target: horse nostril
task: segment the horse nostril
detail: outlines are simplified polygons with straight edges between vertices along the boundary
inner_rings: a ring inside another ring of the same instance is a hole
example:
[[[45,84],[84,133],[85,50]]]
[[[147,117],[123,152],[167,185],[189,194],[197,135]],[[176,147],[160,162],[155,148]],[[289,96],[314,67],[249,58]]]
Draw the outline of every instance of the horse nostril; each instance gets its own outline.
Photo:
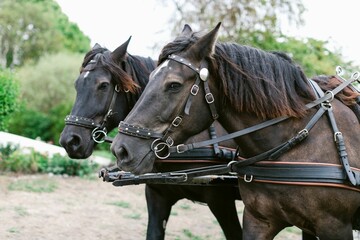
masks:
[[[127,159],[128,155],[128,154],[127,150],[123,147],[120,147],[118,153],[117,152],[117,157],[119,160],[123,160]]]
[[[68,138],[67,144],[73,146],[79,146],[81,142],[81,137],[77,135],[71,135],[70,138]]]

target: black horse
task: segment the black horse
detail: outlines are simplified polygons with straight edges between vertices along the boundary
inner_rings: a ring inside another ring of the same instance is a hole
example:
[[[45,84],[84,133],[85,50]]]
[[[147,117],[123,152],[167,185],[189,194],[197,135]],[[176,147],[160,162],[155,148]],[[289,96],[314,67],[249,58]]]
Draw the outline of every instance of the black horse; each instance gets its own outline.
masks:
[[[360,209],[360,147],[360,127],[356,114],[334,96],[352,82],[358,75],[325,93],[313,82],[308,80],[300,67],[279,54],[233,43],[217,43],[217,36],[220,23],[213,30],[202,36],[191,31],[185,31],[177,38],[164,47],[159,57],[159,66],[151,73],[149,82],[138,102],[119,126],[119,133],[113,141],[111,148],[118,161],[118,166],[127,171],[139,174],[149,172],[152,168],[155,158],[176,150],[182,152],[193,148],[194,144],[180,144],[187,138],[205,129],[216,119],[232,134],[227,137],[234,138],[239,146],[238,153],[246,159],[223,166],[224,172],[237,172],[239,176],[239,188],[245,205],[243,223],[243,239],[272,239],[285,227],[294,225],[305,231],[322,239],[353,239],[352,228],[359,229]],[[171,121],[181,117],[181,124],[174,126]],[[195,85],[198,90],[197,97],[191,94]],[[145,135],[153,136],[157,139],[146,138]],[[134,135],[135,129],[142,133]],[[170,137],[173,144],[167,144]]]
[[[60,138],[60,144],[64,147],[71,158],[86,158],[90,156],[97,143],[103,141],[106,133],[116,127],[120,121],[124,119],[135,104],[148,81],[149,73],[155,69],[156,62],[151,59],[132,55],[127,53],[127,46],[131,38],[112,52],[97,44],[85,55],[79,76],[75,83],[77,94],[75,102],[70,115],[66,117],[66,123]],[[166,225],[173,205],[179,200],[185,198],[195,201],[206,203],[218,221],[227,239],[238,239],[242,232],[235,205],[235,200],[240,200],[240,195],[237,187],[228,185],[223,187],[211,186],[195,186],[152,184],[146,184],[146,197],[148,212],[147,239],[164,239]],[[169,171],[214,164],[214,160],[203,159],[197,162],[191,161],[184,162],[180,159],[169,162],[157,160],[154,171]],[[211,138],[207,130],[188,141],[197,141]],[[216,130],[220,135],[225,133],[222,127],[216,122]],[[221,145],[235,148],[234,142],[230,141]],[[215,162],[219,163],[225,161],[217,156]]]

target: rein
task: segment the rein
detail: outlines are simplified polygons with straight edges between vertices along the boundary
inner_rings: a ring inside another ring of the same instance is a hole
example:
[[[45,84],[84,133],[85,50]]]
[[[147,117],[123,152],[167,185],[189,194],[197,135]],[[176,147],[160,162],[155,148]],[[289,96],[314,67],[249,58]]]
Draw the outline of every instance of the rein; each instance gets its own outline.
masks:
[[[341,132],[338,131],[332,111],[330,102],[334,99],[335,95],[360,77],[357,71],[351,77],[351,79],[347,80],[343,79],[342,83],[332,90],[323,93],[316,83],[310,81],[311,85],[319,97],[312,102],[306,104],[306,108],[310,109],[321,104],[321,106],[303,130],[300,131],[297,135],[286,142],[274,148],[253,157],[240,161],[233,161],[226,165],[221,165],[187,171],[196,177],[210,174],[214,174],[213,171],[217,174],[223,174],[235,172],[240,173],[242,168],[263,160],[274,160],[303,140],[307,137],[311,129],[325,112],[327,112],[332,127],[334,131],[334,137],[337,144],[341,162],[349,180],[355,186],[360,185],[360,171],[352,171],[348,163],[346,151]],[[242,136],[286,120],[290,116],[285,116],[269,120],[254,126],[237,131],[217,138],[195,143],[185,144],[180,144],[176,146],[172,146],[174,142],[171,138],[166,136],[170,128],[179,126],[182,120],[180,116],[177,116],[167,130],[163,133],[154,132],[150,129],[134,126],[122,121],[119,125],[119,132],[124,134],[146,139],[155,138],[151,147],[157,157],[161,159],[167,158],[170,154],[175,152],[180,153],[196,148],[203,147],[212,144]],[[184,108],[185,114],[188,114],[188,110],[191,105],[191,98],[197,94],[199,87],[200,79],[204,82],[205,98],[210,108],[213,118],[216,119],[218,115],[213,104],[214,100],[213,96],[208,88],[207,77],[208,79],[208,70],[203,68],[200,70],[187,60],[175,55],[170,55],[168,59],[181,63],[193,70],[198,74],[190,93]],[[164,152],[165,150],[165,155],[159,155]]]

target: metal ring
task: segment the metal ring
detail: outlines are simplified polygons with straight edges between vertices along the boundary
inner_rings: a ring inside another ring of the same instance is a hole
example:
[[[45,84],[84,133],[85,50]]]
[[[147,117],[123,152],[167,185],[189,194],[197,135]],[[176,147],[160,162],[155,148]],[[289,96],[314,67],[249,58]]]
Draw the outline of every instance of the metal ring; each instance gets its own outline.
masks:
[[[155,154],[157,158],[161,159],[165,159],[169,157],[170,155],[170,150],[169,152],[170,147],[167,143],[163,142],[159,142],[154,148],[154,154]],[[166,151],[166,147],[167,149],[166,153],[162,156],[158,153],[163,152],[165,148]],[[157,147],[160,146],[160,148]]]
[[[97,143],[101,143],[105,142],[105,137],[107,136],[107,132],[104,130],[97,128],[95,128],[92,132],[92,139]]]
[[[154,149],[157,145],[157,143],[162,141],[162,139],[158,138],[154,140],[151,145],[151,150],[154,151],[156,151]],[[162,150],[161,148],[160,152]]]
[[[328,91],[325,92],[325,94],[326,96],[329,92],[331,94],[331,98],[326,101],[330,102],[334,100],[334,93],[333,92],[328,90]]]
[[[336,69],[336,74],[340,76],[342,76],[344,71],[343,70],[341,66],[337,66]]]
[[[358,80],[360,76],[360,73],[357,71],[355,72],[351,75],[352,80],[353,79],[354,80]]]
[[[118,84],[115,85],[115,90],[116,92],[120,92],[120,88]]]

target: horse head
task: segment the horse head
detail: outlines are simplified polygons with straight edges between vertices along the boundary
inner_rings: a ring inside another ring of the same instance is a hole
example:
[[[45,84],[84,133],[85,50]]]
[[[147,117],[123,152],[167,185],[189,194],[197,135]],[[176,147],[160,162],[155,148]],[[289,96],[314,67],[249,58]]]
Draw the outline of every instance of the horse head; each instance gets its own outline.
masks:
[[[163,48],[158,61],[158,66],[150,75],[149,82],[139,100],[127,117],[119,126],[120,133],[115,138],[111,148],[118,160],[118,164],[121,169],[138,173],[150,172],[156,157],[168,156],[167,147],[180,143],[208,128],[218,115],[215,110],[217,102],[213,101],[217,92],[215,87],[210,85],[208,78],[213,78],[209,72],[215,72],[212,57],[219,27],[219,23],[216,28],[203,36],[193,32],[186,24],[180,36]],[[215,92],[209,92],[211,87]],[[194,116],[197,124],[194,124]]]
[[[75,82],[76,93],[76,99],[70,114],[65,119],[65,126],[60,137],[60,143],[66,150],[69,156],[77,159],[86,158],[91,155],[96,144],[104,141],[107,133],[117,126],[118,122],[126,116],[132,106],[130,95],[134,94],[137,90],[137,85],[126,71],[126,62],[128,57],[127,48],[130,38],[128,40],[112,52],[104,48],[97,44],[86,54],[80,70],[80,74]]]

